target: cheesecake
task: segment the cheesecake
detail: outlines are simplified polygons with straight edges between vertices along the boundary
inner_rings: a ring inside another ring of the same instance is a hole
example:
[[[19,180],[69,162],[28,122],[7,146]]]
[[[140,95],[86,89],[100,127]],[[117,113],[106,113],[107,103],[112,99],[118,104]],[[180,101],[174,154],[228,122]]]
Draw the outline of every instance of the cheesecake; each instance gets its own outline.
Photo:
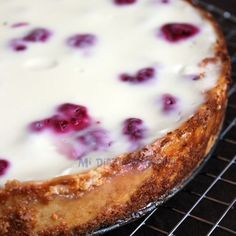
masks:
[[[190,1],[184,0],[84,0],[10,0],[0,0],[1,29],[0,46],[0,105],[1,109],[0,152],[0,235],[81,235],[91,233],[105,226],[109,226],[127,218],[150,203],[169,195],[174,189],[182,184],[202,162],[213,146],[220,132],[227,103],[227,91],[230,81],[230,61],[223,35],[213,17]]]

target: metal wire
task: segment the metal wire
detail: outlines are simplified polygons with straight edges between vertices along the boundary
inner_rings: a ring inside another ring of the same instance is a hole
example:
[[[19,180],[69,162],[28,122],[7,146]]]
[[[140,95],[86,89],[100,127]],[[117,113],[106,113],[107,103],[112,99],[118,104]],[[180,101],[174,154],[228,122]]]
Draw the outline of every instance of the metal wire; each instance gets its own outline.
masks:
[[[143,227],[147,227],[158,234],[165,235],[174,236],[176,232],[185,220],[190,217],[198,221],[203,222],[209,225],[210,229],[208,231],[207,236],[212,236],[217,228],[225,231],[233,235],[236,235],[236,231],[235,230],[225,226],[222,226],[221,223],[225,216],[226,216],[236,203],[236,195],[230,203],[223,201],[215,197],[208,196],[208,194],[216,185],[220,181],[224,183],[236,186],[236,182],[234,180],[230,180],[224,177],[225,173],[234,165],[236,164],[236,156],[235,153],[232,160],[222,157],[218,157],[218,160],[224,161],[227,164],[220,173],[216,175],[211,173],[206,173],[204,175],[214,179],[204,192],[200,194],[191,192],[191,194],[195,194],[198,198],[198,199],[187,212],[182,211],[171,207],[171,210],[177,212],[182,215],[181,219],[179,220],[171,230],[167,231],[160,228],[156,225],[152,223],[148,223],[152,217],[158,217],[158,209],[154,209],[149,215],[145,217],[142,221],[129,235],[134,236],[143,235],[141,232]],[[234,23],[236,26],[236,16],[227,11],[225,11],[210,4],[205,3],[199,0],[195,2],[198,3],[209,11],[213,13],[221,25],[222,24],[232,23],[232,26],[227,30],[226,35],[226,39],[230,47],[234,49],[231,55],[233,64],[234,70],[236,69],[236,27],[233,27]],[[204,199],[211,201],[226,207],[226,208],[218,219],[215,223],[201,217],[195,216],[193,212],[199,205]],[[226,137],[229,132],[236,126],[236,118],[234,112],[234,116],[232,120],[224,129],[220,137],[220,140],[225,140],[232,143],[236,145],[236,140],[231,140]],[[229,92],[229,97],[236,93],[236,85],[235,83]],[[233,76],[236,77],[236,72],[233,72]],[[155,233],[152,234],[155,235]]]
[[[207,194],[217,182],[218,181],[219,181],[226,171],[230,168],[233,163],[235,163],[236,157],[236,155],[233,159],[224,169],[217,177],[207,189],[201,196],[198,200],[192,207],[184,216],[178,223],[171,231],[170,233],[169,231],[169,235],[172,236],[173,234],[176,230],[187,217],[190,216],[191,212],[193,211],[203,198],[205,198]],[[216,226],[217,228],[217,225],[215,225],[212,227],[213,231]],[[227,213],[226,211],[225,215]]]

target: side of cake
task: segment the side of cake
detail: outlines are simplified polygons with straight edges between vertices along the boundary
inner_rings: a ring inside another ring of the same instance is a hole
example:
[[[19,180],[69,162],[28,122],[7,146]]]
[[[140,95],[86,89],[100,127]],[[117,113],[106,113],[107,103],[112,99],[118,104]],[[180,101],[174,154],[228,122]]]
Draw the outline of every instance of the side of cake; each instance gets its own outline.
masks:
[[[135,61],[135,69],[118,69],[115,87],[119,93],[130,93],[136,96],[131,90],[138,89],[136,104],[140,102],[139,97],[143,96],[149,98],[149,94],[154,94],[153,98],[160,112],[157,117],[162,125],[159,129],[154,129],[158,124],[141,115],[143,111],[148,117],[152,117],[153,107],[145,109],[146,103],[140,105],[141,114],[132,109],[132,104],[126,106],[133,112],[123,115],[123,110],[109,110],[110,116],[117,116],[122,121],[120,126],[112,126],[114,130],[119,130],[119,136],[109,132],[111,126],[105,126],[108,122],[101,114],[95,117],[89,114],[99,114],[89,106],[63,98],[61,103],[53,102],[55,109],[42,117],[30,116],[29,122],[26,122],[28,137],[43,146],[44,139],[53,140],[53,156],[55,151],[74,161],[91,160],[97,155],[102,157],[109,153],[106,158],[102,158],[100,163],[92,164],[87,168],[67,168],[59,174],[55,172],[58,177],[47,180],[52,177],[49,170],[44,178],[42,171],[34,175],[26,173],[27,166],[20,170],[14,171],[14,159],[6,163],[7,149],[2,160],[2,183],[10,179],[0,191],[0,235],[60,235],[85,234],[129,216],[149,203],[167,195],[175,187],[182,183],[202,161],[212,148],[221,128],[227,103],[227,91],[230,80],[230,62],[222,33],[211,16],[188,1],[146,1],[142,7],[149,3],[155,4],[163,10],[159,14],[168,13],[168,8],[179,13],[183,3],[186,8],[184,16],[189,20],[178,22],[171,16],[156,27],[144,21],[152,30],[155,40],[161,41],[158,50],[166,45],[157,61],[141,65],[152,48],[142,52],[142,63]],[[8,49],[14,53],[27,53],[35,42],[44,43],[56,35],[56,31],[46,30],[46,28],[35,28],[17,39],[12,37]],[[102,43],[102,39],[96,34],[84,33],[68,35],[65,44],[70,48],[85,48]],[[27,65],[28,69],[43,71],[38,73],[43,77],[44,69],[55,64],[29,60]],[[125,10],[132,9],[132,4],[140,4],[136,1],[118,1],[113,2],[116,8]],[[174,86],[184,81],[187,85],[179,89],[167,91],[164,86]],[[193,87],[192,96],[183,94],[183,97],[192,103],[184,103],[180,93]],[[99,47],[94,51],[82,51],[87,60],[92,60],[90,56],[99,52]],[[200,53],[187,64],[189,55],[188,50],[193,54],[201,50],[205,56]],[[30,22],[13,23],[13,28],[26,27]],[[92,90],[100,102],[104,102],[95,91],[99,84],[95,83]],[[165,58],[164,54],[175,56],[183,50],[183,57]],[[111,98],[113,94],[101,89],[106,94],[105,99]],[[93,95],[86,84],[88,99]],[[115,91],[113,96],[124,105],[125,101],[115,95]],[[69,161],[63,159],[60,165],[68,166]],[[159,86],[161,91],[151,89],[147,87]],[[182,59],[185,68],[175,62]],[[109,84],[108,89],[112,88],[108,81],[103,81],[102,86]],[[190,21],[189,16],[196,13],[196,18]],[[175,81],[172,77],[177,75],[182,78]],[[154,81],[162,81],[163,74],[168,83]],[[19,61],[11,54],[11,60]],[[74,146],[74,140],[78,140],[78,146]],[[143,21],[145,14],[142,19],[137,18],[139,23]],[[128,101],[129,97],[124,94],[124,99]],[[58,171],[61,166],[53,168]],[[37,172],[37,164],[33,170]],[[141,45],[135,44],[134,49]],[[34,74],[37,80],[41,78]],[[134,14],[140,15],[138,10]],[[119,91],[118,84],[122,84]],[[48,149],[44,149],[49,156]],[[173,71],[173,76],[168,74]],[[52,164],[57,160],[52,159]],[[96,19],[96,15],[90,16]],[[147,94],[141,92],[147,90]]]

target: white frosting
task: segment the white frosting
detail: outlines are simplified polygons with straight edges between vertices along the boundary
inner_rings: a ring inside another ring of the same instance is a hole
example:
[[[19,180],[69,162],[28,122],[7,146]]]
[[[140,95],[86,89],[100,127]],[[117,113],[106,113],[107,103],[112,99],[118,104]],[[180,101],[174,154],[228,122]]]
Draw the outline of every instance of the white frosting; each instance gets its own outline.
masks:
[[[130,144],[122,133],[122,123],[126,118],[133,117],[141,118],[148,127],[148,135],[142,144],[149,143],[175,129],[188,119],[204,101],[203,92],[212,88],[215,84],[219,74],[220,66],[210,66],[204,69],[199,67],[199,63],[205,58],[215,55],[213,46],[216,41],[217,37],[211,24],[201,17],[198,12],[187,3],[180,0],[173,0],[167,5],[158,0],[140,0],[135,4],[127,6],[118,6],[109,0],[0,0],[0,29],[1,33],[0,42],[0,106],[1,110],[0,123],[0,157],[9,161],[11,165],[6,174],[0,177],[0,185],[9,179],[30,180],[36,180],[49,178],[60,175],[80,172],[94,167],[103,162],[129,150]],[[48,117],[54,112],[56,107],[65,102],[80,104],[87,107],[90,114],[101,122],[102,127],[109,131],[113,141],[113,145],[108,151],[93,152],[84,157],[84,165],[77,161],[72,161],[60,152],[53,141],[51,135],[45,132],[38,134],[31,133],[27,128],[31,122]],[[176,44],[171,44],[157,35],[158,29],[163,25],[170,22],[181,22],[194,24],[200,28],[200,33],[192,38]],[[52,35],[47,43],[32,43],[24,52],[15,52],[9,45],[10,40],[24,36],[35,27],[43,27],[52,31]],[[147,83],[134,85],[120,81],[118,77],[120,73],[126,72],[132,74],[145,67],[153,67],[156,71],[156,78]],[[97,43],[88,50],[81,50],[68,47],[65,39],[77,33],[91,33],[97,36]],[[179,110],[168,115],[162,112],[159,99],[163,93],[169,93],[178,97],[180,101],[180,106]],[[205,72],[205,79],[194,81],[188,79],[188,75],[197,74]],[[10,26],[20,22],[26,22],[30,24],[15,28]]]

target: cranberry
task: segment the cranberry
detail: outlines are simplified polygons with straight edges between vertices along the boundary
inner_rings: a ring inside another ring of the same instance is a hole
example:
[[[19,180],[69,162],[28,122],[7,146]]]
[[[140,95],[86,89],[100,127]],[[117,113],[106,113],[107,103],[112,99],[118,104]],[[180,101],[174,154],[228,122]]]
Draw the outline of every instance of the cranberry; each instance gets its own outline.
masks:
[[[10,165],[10,164],[7,160],[1,159],[0,160],[0,176],[3,176],[6,172]]]
[[[46,129],[51,127],[52,120],[49,118],[50,119],[46,119],[34,122],[30,124],[30,129],[34,132],[40,132]]]
[[[174,110],[176,108],[177,102],[177,98],[172,95],[168,94],[164,94],[162,97],[162,109],[164,112],[168,112]]]
[[[68,45],[74,48],[86,48],[90,47],[95,44],[96,40],[96,37],[94,35],[90,34],[77,34],[69,38],[67,42],[68,42]]]
[[[52,128],[56,133],[67,133],[71,131],[71,124],[66,120],[59,116],[55,116],[51,118],[51,122]]]
[[[133,4],[137,2],[137,0],[114,0],[115,4],[120,5],[126,5]]]
[[[87,111],[87,108],[83,106],[69,103],[65,103],[58,107],[57,111],[62,115],[63,115],[68,119],[74,130],[78,131],[86,128],[90,125],[91,121]]]
[[[67,133],[73,130],[76,131],[82,130],[88,127],[91,123],[91,119],[88,114],[87,109],[86,107],[79,105],[69,103],[65,103],[65,104],[60,105],[57,109],[56,115],[53,116],[39,121],[33,122],[30,126],[31,131],[35,132],[39,132],[43,131],[47,129],[55,131],[57,133]]]
[[[199,28],[191,24],[183,23],[170,23],[163,26],[162,26],[161,30],[162,34],[167,41],[172,42],[177,42],[182,40],[187,39],[199,33]]]
[[[135,77],[125,73],[120,75],[120,80],[124,82],[136,83],[136,78]]]
[[[155,76],[155,69],[150,67],[146,68],[144,68],[139,70],[134,76],[126,73],[121,74],[119,78],[120,78],[120,80],[124,82],[128,82],[133,84],[142,83],[154,78]]]
[[[127,136],[128,136],[131,141],[136,141],[140,140],[144,138],[145,130],[144,124],[142,120],[137,118],[129,118],[125,120],[123,126],[123,134]]]
[[[27,48],[26,43],[19,39],[14,39],[13,41],[12,39],[11,46],[12,47],[14,51],[16,51],[20,52],[21,51],[25,51]]]
[[[143,82],[153,78],[155,75],[155,70],[152,68],[146,68],[139,70],[137,73],[136,78],[138,82]]]
[[[79,131],[84,129],[88,127],[89,127],[89,126],[91,123],[91,121],[89,117],[87,116],[82,116],[80,117],[72,117],[70,120],[70,122],[72,126],[75,131]]]
[[[86,107],[83,106],[70,103],[66,103],[61,105],[60,105],[57,110],[60,114],[67,116],[65,117],[80,116],[85,116],[87,115],[87,111]]]
[[[45,42],[50,38],[51,34],[51,33],[48,29],[42,28],[37,28],[35,29],[34,29],[28,33],[24,38],[23,36],[23,40],[29,42]]]

